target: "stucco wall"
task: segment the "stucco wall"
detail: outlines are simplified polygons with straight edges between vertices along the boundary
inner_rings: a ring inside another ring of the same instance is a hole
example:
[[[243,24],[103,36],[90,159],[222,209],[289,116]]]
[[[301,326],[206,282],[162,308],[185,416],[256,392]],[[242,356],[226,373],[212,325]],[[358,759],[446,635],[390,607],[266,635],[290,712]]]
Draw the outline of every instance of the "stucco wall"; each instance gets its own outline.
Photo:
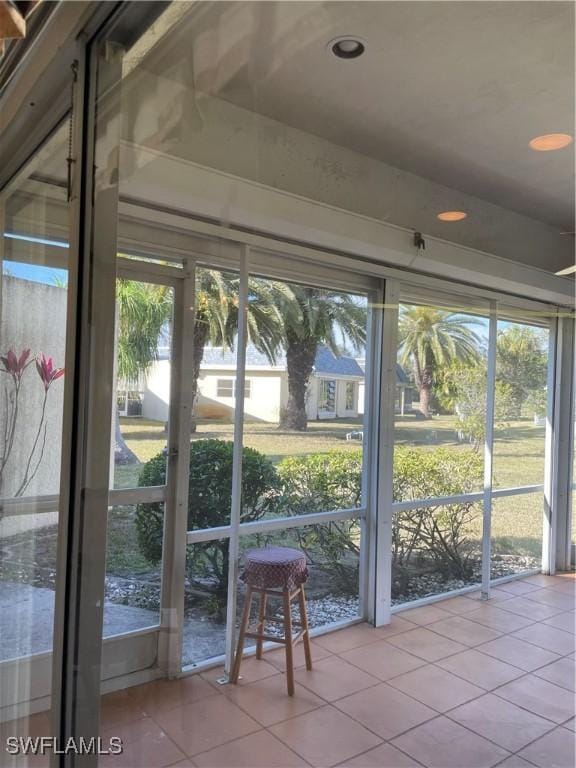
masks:
[[[250,397],[245,400],[245,418],[273,422],[279,421],[281,398],[281,380],[284,372],[266,372],[248,370],[245,378],[250,381]],[[167,422],[170,385],[170,362],[162,359],[152,365],[147,375],[143,401],[142,417]],[[196,410],[197,416],[211,418],[233,418],[234,410],[234,402],[232,398],[218,397],[217,392],[217,379],[235,379],[235,372],[228,370],[202,370],[198,385],[199,395]]]
[[[0,351],[4,355],[8,349],[13,349],[18,355],[25,348],[31,348],[31,357],[42,352],[53,358],[55,367],[64,367],[65,349],[67,292],[64,288],[25,280],[4,275],[0,280],[2,291],[1,314]],[[19,414],[15,442],[4,476],[4,483],[0,496],[13,497],[19,486],[38,430],[44,396],[44,388],[33,362],[23,376],[19,400]],[[51,384],[46,405],[46,442],[42,460],[36,475],[24,493],[28,496],[55,494],[59,493],[60,473],[62,416],[64,382],[62,377]],[[6,423],[6,401],[3,389],[0,394],[0,435]],[[7,382],[6,374],[2,374],[1,383]],[[41,447],[43,439],[42,434],[39,441]],[[39,449],[35,456],[41,455]]]

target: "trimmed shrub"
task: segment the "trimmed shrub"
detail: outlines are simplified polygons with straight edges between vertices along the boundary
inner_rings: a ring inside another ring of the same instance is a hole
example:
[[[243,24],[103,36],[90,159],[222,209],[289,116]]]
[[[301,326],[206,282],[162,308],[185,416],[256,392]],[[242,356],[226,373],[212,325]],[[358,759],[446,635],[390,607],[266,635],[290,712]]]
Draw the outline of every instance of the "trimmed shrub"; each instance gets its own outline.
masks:
[[[450,577],[465,578],[470,574],[476,544],[470,533],[478,514],[477,504],[466,502],[447,506],[422,507],[408,512],[396,512],[392,524],[393,563],[398,572],[413,566],[416,559],[424,557],[433,561],[436,568]],[[294,515],[355,507],[360,505],[362,451],[334,451],[333,452],[284,459],[277,467],[282,484],[282,491],[279,505],[284,515]],[[397,447],[394,456],[394,501],[457,495],[477,489],[483,464],[478,454],[468,451],[457,452],[444,449],[431,451],[401,447]],[[356,590],[359,547],[358,523],[347,521],[303,528],[300,545],[318,567],[338,576],[343,589]]]
[[[211,528],[230,524],[231,502],[233,442],[213,439],[193,441],[190,446],[190,466],[188,530]],[[260,519],[268,511],[273,509],[276,503],[279,483],[276,471],[270,460],[256,450],[247,447],[243,449],[241,523]],[[145,557],[153,564],[161,561],[164,517],[164,503],[149,503],[137,505],[136,524],[140,548]],[[218,593],[225,595],[228,575],[228,540],[195,544],[189,555],[189,567],[193,573],[197,570],[209,572],[215,579]],[[139,486],[163,485],[166,481],[166,456],[159,454],[143,465],[139,478]]]

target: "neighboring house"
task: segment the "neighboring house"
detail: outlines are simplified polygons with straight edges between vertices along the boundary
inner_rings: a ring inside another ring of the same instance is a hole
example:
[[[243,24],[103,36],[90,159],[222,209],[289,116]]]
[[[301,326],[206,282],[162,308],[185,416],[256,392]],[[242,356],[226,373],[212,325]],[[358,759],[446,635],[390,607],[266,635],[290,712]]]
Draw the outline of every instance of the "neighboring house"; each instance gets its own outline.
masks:
[[[396,382],[395,405],[395,412],[403,416],[412,410],[413,394],[413,386],[403,368],[397,362],[396,367]],[[359,399],[358,408],[359,414],[364,414],[365,386],[363,380],[359,386]],[[356,361],[363,371],[365,370],[365,358],[356,358]]]
[[[336,357],[327,346],[319,346],[313,371],[309,384],[307,399],[307,414],[309,419],[353,418],[359,415],[358,403],[360,388],[364,380],[364,371],[354,358],[346,356]],[[277,357],[275,364],[271,364],[265,355],[257,351],[253,345],[249,344],[246,351],[245,396],[245,415],[247,419],[269,422],[278,422],[288,399],[288,379],[285,355],[281,352]],[[236,366],[236,355],[234,351],[208,347],[204,352],[198,387],[199,394],[195,406],[196,416],[203,418],[229,418],[233,415]],[[170,379],[170,362],[167,348],[160,347],[159,358],[152,366],[147,376],[142,396],[142,414],[145,418],[167,421]]]

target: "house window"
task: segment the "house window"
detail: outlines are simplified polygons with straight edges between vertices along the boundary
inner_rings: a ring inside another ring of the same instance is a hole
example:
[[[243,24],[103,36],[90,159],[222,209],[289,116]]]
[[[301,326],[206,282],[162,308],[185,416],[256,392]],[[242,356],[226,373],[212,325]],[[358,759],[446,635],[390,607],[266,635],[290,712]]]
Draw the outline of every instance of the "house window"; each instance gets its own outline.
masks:
[[[230,378],[228,379],[217,379],[217,397],[228,398],[234,398],[235,382],[235,378]],[[244,396],[246,400],[251,397],[251,380],[245,380],[244,385]]]
[[[319,399],[319,410],[331,412],[335,412],[335,404],[336,384],[336,380],[321,380],[320,384]]]
[[[347,382],[345,392],[345,408],[347,411],[351,411],[355,410],[355,404],[356,396],[355,398],[356,390],[356,386],[354,382]]]

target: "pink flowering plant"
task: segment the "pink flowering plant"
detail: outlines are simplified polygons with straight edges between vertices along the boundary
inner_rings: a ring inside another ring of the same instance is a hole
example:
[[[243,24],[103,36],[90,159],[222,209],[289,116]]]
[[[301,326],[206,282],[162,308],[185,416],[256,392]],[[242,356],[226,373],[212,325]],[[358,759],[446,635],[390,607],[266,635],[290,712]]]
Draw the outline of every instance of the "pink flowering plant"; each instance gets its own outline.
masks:
[[[27,373],[33,362],[44,390],[40,417],[36,427],[29,452],[22,463],[20,461],[21,475],[18,479],[14,497],[22,496],[38,472],[44,457],[47,439],[48,424],[47,419],[47,404],[50,390],[54,382],[65,374],[64,368],[56,368],[52,358],[41,353],[35,358],[31,358],[31,351],[28,347],[18,354],[12,349],[0,356],[0,383],[3,378],[2,387],[4,398],[4,407],[5,417],[0,436],[0,496],[3,487],[4,475],[10,458],[13,453],[18,432],[30,427],[30,419],[22,419],[20,411],[20,402],[22,395],[22,387],[30,377]]]

